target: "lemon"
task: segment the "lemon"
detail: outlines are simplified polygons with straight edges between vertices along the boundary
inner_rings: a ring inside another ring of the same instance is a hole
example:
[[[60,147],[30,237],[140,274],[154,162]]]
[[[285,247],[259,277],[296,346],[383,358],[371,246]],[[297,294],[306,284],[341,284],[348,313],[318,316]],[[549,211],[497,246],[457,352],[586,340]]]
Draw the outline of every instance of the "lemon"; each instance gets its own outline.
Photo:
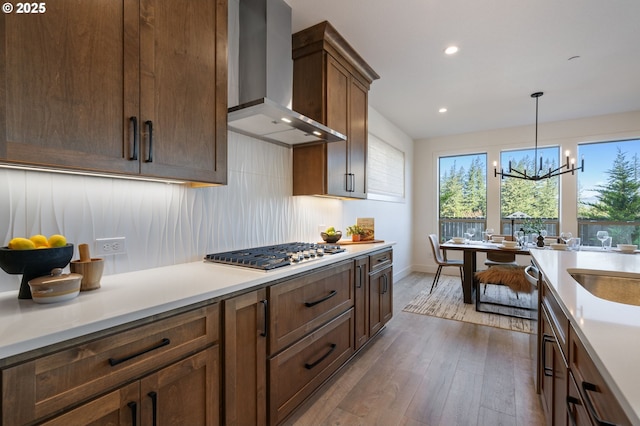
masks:
[[[29,239],[34,243],[36,248],[47,248],[50,246],[47,238],[43,235],[38,234],[30,237]]]
[[[25,238],[21,238],[17,237],[19,238],[14,238],[9,242],[8,247],[8,248],[16,250],[26,250],[35,249],[36,247],[34,243],[30,240]]]
[[[49,236],[48,242],[50,247],[62,247],[66,245],[67,243],[66,238],[62,235],[56,234]]]

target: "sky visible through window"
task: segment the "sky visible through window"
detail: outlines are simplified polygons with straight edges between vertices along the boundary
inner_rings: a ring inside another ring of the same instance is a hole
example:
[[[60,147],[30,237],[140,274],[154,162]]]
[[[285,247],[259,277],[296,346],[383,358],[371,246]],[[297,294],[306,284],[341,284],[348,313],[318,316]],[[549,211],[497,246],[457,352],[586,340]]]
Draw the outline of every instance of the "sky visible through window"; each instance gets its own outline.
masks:
[[[633,140],[597,143],[581,144],[578,148],[578,154],[580,159],[584,154],[585,166],[585,173],[578,173],[578,181],[581,192],[581,199],[585,201],[595,201],[595,197],[598,193],[597,186],[606,184],[609,176],[606,171],[611,168],[616,157],[618,147],[624,153],[627,161],[632,161],[634,154],[637,154],[640,158],[640,139]]]

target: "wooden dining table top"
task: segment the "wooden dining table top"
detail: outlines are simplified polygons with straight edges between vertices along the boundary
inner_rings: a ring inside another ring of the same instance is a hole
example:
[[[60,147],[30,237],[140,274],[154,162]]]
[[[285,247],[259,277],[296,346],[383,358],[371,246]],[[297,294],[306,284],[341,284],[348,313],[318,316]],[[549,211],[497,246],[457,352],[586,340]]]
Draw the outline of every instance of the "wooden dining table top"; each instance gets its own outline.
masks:
[[[456,244],[451,241],[446,242],[441,244],[440,247],[447,250],[456,250],[482,252],[497,251],[511,252],[517,254],[530,255],[530,249],[537,249],[537,247],[531,247],[529,246],[525,247],[507,248],[502,246],[502,244],[490,242],[474,241],[467,243]]]

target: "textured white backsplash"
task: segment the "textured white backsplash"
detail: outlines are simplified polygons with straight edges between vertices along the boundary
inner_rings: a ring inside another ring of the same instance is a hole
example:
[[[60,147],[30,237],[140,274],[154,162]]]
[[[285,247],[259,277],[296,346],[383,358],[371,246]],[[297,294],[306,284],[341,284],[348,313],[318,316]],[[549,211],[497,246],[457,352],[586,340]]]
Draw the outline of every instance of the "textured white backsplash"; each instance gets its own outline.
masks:
[[[229,132],[228,186],[195,188],[163,183],[4,169],[0,169],[0,244],[5,246],[12,237],[60,233],[77,246],[74,259],[78,257],[77,244],[88,243],[92,249],[95,238],[126,237],[127,254],[105,257],[105,275],[200,260],[205,254],[232,249],[292,241],[319,241],[318,224],[331,224],[338,227],[349,225],[342,223],[343,201],[332,199],[292,196],[292,150]],[[18,289],[19,276],[9,275],[0,270],[0,291]]]

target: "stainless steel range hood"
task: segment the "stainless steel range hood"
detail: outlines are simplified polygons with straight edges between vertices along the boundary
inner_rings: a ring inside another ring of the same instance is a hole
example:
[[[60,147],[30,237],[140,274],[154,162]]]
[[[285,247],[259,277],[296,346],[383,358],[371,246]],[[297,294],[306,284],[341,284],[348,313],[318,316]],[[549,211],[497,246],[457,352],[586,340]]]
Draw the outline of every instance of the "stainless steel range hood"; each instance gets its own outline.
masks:
[[[239,0],[238,81],[238,105],[228,109],[228,128],[236,132],[281,145],[291,145],[321,140],[331,142],[346,140],[346,136],[290,109],[292,96],[293,66],[291,55],[291,8],[282,0]],[[230,30],[230,38],[234,31]]]

